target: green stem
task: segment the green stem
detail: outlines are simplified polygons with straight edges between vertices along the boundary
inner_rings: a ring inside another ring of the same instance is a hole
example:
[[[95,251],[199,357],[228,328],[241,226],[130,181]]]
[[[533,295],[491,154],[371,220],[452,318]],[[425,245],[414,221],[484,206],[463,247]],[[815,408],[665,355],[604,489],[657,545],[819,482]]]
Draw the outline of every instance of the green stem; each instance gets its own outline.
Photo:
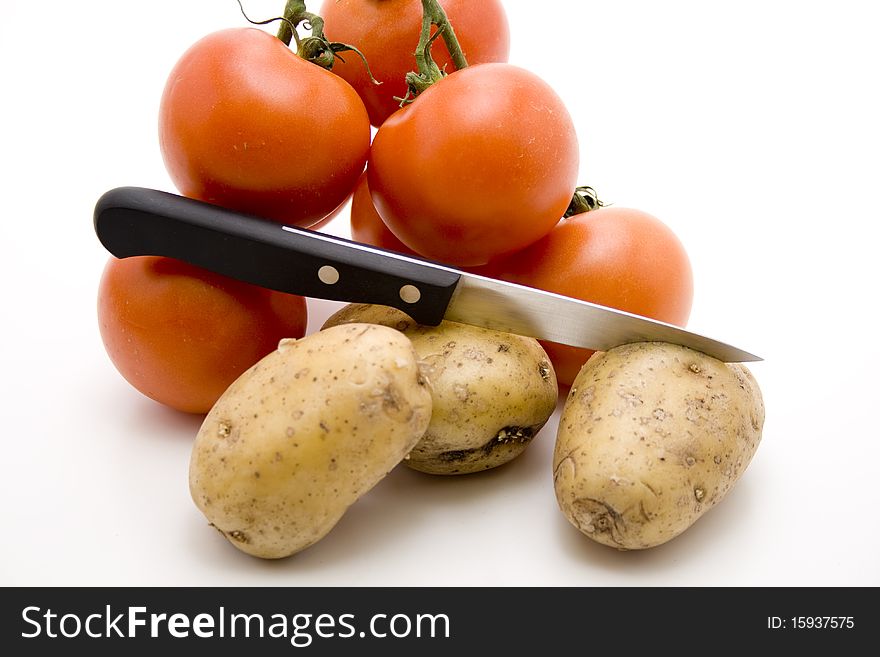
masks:
[[[283,16],[284,20],[278,30],[277,37],[289,46],[292,39],[297,37],[294,27],[306,23],[311,32],[311,36],[316,39],[326,41],[323,34],[324,24],[323,18],[319,15],[307,11],[304,0],[287,0]]]
[[[451,56],[453,63],[458,70],[466,68],[468,64],[452,26],[444,10],[437,0],[422,0],[423,16],[419,42],[415,52],[415,56],[418,72],[407,73],[406,80],[409,90],[407,101],[411,100],[410,96],[417,95],[447,75],[437,65],[431,55],[431,46],[436,38],[442,37]],[[438,27],[436,32],[432,37],[431,33],[432,26]]]
[[[337,53],[349,51],[353,52],[360,57],[372,82],[376,84],[382,84],[374,78],[364,55],[353,45],[337,42],[330,42],[324,35],[324,20],[320,15],[309,12],[306,8],[305,0],[287,0],[284,11],[282,24],[277,33],[277,37],[288,46],[293,38],[296,42],[296,51],[300,57],[307,60],[328,70],[332,69],[335,60],[343,58]],[[305,25],[311,32],[310,36],[300,39],[296,29],[301,25]]]
[[[312,37],[322,39],[324,39],[323,29],[324,27],[324,21],[322,17],[316,14],[309,12],[303,12],[300,16],[300,22],[306,22],[311,32]]]
[[[422,0],[423,12],[423,24],[419,50],[424,45],[429,53],[431,40],[430,35],[430,24],[428,24],[428,34],[425,33],[426,15],[432,24],[436,25],[446,45],[456,69],[466,68],[468,64],[452,25],[447,16],[445,11],[437,0]]]
[[[605,205],[599,198],[597,194],[593,188],[588,186],[577,187],[570,203],[563,217],[567,218],[596,209]]]
[[[433,24],[433,19],[426,2],[422,2],[424,7],[422,24],[419,41],[415,53],[415,57],[419,74],[424,80],[432,82],[442,77],[442,72],[433,60],[430,52],[431,36],[431,28]]]
[[[289,46],[291,42],[296,36],[295,31],[292,26],[297,25],[303,20],[303,15],[306,13],[305,0],[287,0],[283,14],[283,16],[286,20],[282,22],[277,33],[277,37],[287,45]]]

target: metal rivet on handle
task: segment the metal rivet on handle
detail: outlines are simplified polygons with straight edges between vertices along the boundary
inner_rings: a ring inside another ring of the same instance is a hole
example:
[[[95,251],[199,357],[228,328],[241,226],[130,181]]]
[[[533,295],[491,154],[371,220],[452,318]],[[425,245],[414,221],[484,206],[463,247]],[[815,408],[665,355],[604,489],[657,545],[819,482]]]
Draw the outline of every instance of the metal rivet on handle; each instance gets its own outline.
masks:
[[[401,287],[399,291],[400,298],[407,303],[413,304],[419,301],[421,296],[421,292],[415,285],[408,284]]]
[[[324,265],[318,269],[318,277],[321,282],[330,285],[337,283],[340,277],[338,270],[334,267],[329,265]]]

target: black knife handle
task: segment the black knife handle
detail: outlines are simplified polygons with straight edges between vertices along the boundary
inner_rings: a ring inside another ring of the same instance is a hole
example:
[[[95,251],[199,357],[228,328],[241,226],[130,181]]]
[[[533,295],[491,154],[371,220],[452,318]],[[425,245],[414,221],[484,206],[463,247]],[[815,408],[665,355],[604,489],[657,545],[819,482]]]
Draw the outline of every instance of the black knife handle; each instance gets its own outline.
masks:
[[[450,268],[339,238],[235,212],[218,206],[157,190],[135,187],[121,187],[106,192],[97,202],[94,214],[94,228],[101,242],[111,254],[119,258],[148,255],[171,257],[242,281],[279,291],[330,300],[388,305],[402,310],[420,324],[437,325],[442,319],[461,274]]]

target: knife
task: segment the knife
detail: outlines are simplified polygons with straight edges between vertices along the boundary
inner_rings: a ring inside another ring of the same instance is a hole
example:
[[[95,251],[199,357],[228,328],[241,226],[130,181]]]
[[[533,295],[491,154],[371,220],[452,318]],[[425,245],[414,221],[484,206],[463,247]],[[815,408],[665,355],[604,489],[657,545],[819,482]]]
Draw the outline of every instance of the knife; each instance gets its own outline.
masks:
[[[461,271],[441,264],[245,214],[167,192],[139,187],[119,187],[102,194],[94,210],[94,229],[107,251],[119,258],[148,255],[172,257],[242,281],[283,292],[321,299],[387,305],[399,309],[423,325],[437,325],[444,319],[600,351],[630,342],[659,341],[683,345],[729,363],[762,360],[749,352],[660,321],[552,293]]]

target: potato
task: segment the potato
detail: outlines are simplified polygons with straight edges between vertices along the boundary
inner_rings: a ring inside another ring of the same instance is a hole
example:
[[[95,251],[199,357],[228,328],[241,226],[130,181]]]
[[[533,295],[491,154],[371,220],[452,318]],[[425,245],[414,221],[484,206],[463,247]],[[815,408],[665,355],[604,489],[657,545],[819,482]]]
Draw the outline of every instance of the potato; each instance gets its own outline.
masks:
[[[411,451],[428,426],[432,399],[411,344],[401,333],[383,326],[354,324],[323,331],[297,341],[287,340],[234,382],[207,415],[194,443],[190,467],[190,489],[193,500],[211,523],[239,550],[263,558],[283,558],[316,543],[334,527],[350,505],[377,483]]]
[[[403,312],[384,306],[353,304],[343,308],[327,320],[325,327],[353,321],[374,323],[396,328],[408,337],[426,367],[424,371],[432,389],[433,411],[428,430],[404,462],[410,468],[432,474],[465,474],[500,466],[521,454],[555,410],[558,398],[557,381],[548,357],[538,342],[534,339],[446,321],[435,327],[418,325]]]
[[[661,343],[635,343],[595,354],[582,368],[569,393],[560,420],[553,461],[555,493],[562,512],[582,533],[601,543],[622,549],[640,549],[660,545],[681,533],[723,498],[746,469],[760,442],[765,410],[758,385],[746,366],[726,363],[684,347]]]

